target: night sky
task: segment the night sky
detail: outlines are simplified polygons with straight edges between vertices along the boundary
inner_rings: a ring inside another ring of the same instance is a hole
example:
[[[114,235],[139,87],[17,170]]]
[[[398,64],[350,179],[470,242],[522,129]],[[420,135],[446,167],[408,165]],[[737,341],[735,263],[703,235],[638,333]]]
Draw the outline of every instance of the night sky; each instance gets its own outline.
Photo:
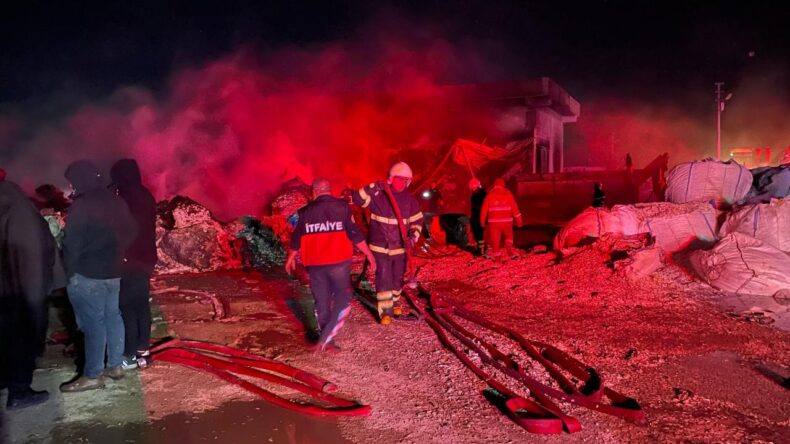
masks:
[[[554,77],[577,98],[584,99],[605,94],[661,101],[676,93],[700,90],[707,94],[717,79],[735,86],[745,72],[766,66],[787,68],[790,43],[789,18],[778,2],[728,2],[697,1],[671,2],[600,1],[572,2],[480,1],[453,1],[377,2],[271,2],[265,1],[103,2],[92,5],[87,2],[4,2],[0,19],[2,66],[0,73],[0,103],[20,102],[54,94],[101,96],[123,85],[142,85],[155,91],[161,88],[170,73],[183,67],[198,65],[241,47],[264,51],[285,46],[319,45],[325,42],[358,38],[360,30],[374,21],[389,22],[392,33],[416,39],[444,38],[451,42],[470,42],[479,46],[498,68],[471,78],[460,77],[449,81],[483,81],[543,75]]]

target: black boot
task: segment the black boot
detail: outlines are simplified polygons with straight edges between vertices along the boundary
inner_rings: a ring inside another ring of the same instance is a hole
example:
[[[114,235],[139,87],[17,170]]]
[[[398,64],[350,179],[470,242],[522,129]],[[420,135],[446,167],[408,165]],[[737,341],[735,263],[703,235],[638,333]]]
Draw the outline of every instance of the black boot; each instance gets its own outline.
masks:
[[[49,393],[46,391],[37,391],[30,388],[28,388],[20,393],[9,393],[7,404],[7,410],[13,410],[20,409],[44,403],[49,399]]]

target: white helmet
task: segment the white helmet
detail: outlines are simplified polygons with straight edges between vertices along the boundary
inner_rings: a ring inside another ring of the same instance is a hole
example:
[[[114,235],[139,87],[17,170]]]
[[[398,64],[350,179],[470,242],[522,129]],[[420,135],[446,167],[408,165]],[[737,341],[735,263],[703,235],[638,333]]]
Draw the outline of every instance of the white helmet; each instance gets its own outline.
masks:
[[[393,177],[403,177],[409,179],[409,181],[412,179],[413,175],[412,171],[408,164],[404,162],[398,162],[392,166],[389,171],[389,177],[390,181]]]

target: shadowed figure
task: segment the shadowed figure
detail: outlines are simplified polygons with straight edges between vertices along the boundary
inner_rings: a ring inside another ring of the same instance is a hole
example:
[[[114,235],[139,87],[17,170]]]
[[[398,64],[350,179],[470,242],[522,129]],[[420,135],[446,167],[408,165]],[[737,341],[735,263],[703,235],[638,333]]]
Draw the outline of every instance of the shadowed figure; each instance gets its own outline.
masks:
[[[14,182],[2,181],[0,188],[0,386],[9,388],[8,409],[19,408],[44,402],[48,399],[48,392],[35,392],[30,387],[35,366],[35,359],[43,350],[48,320],[47,309],[47,296],[51,289],[55,250],[54,239],[50,233],[48,225],[28,198]]]

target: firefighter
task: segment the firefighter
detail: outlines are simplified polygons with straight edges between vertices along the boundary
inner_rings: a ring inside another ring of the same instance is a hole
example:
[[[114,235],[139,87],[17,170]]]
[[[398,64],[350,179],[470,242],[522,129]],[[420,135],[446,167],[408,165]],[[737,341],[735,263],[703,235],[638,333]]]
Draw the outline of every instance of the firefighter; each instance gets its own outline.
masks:
[[[501,238],[504,238],[504,242],[508,255],[514,258],[518,256],[513,244],[513,221],[518,228],[523,225],[522,217],[512,193],[505,186],[503,178],[497,178],[493,187],[484,200],[480,216],[480,224],[486,228],[491,253],[494,258],[499,257]]]
[[[486,190],[482,186],[481,182],[476,177],[470,180],[468,185],[471,193],[470,200],[471,207],[470,220],[471,229],[477,245],[477,250],[480,255],[484,254],[485,247],[484,230],[480,216],[483,204],[487,194]]]
[[[392,316],[406,315],[407,307],[394,304],[399,301],[403,285],[403,278],[407,270],[407,260],[406,249],[414,245],[419,239],[422,228],[423,217],[417,201],[407,190],[413,176],[411,169],[405,162],[398,162],[391,167],[386,183],[374,182],[358,190],[353,196],[354,202],[361,207],[370,209],[370,221],[368,237],[368,244],[374,255],[377,265],[375,276],[375,283],[378,313],[381,324],[386,325],[392,321]],[[389,187],[407,230],[408,243],[404,243],[401,234],[395,211],[384,188]]]
[[[311,290],[314,296],[320,333],[317,348],[322,351],[331,345],[337,348],[333,340],[342,326],[350,310],[350,303],[352,295],[350,271],[354,245],[369,259],[371,271],[376,269],[376,262],[361,233],[352,220],[351,209],[345,201],[331,196],[331,189],[329,180],[318,178],[313,181],[312,188],[313,201],[298,211],[299,218],[291,239],[290,249],[286,263],[286,270],[289,274],[295,269],[297,252],[301,252],[301,259],[309,274]]]

